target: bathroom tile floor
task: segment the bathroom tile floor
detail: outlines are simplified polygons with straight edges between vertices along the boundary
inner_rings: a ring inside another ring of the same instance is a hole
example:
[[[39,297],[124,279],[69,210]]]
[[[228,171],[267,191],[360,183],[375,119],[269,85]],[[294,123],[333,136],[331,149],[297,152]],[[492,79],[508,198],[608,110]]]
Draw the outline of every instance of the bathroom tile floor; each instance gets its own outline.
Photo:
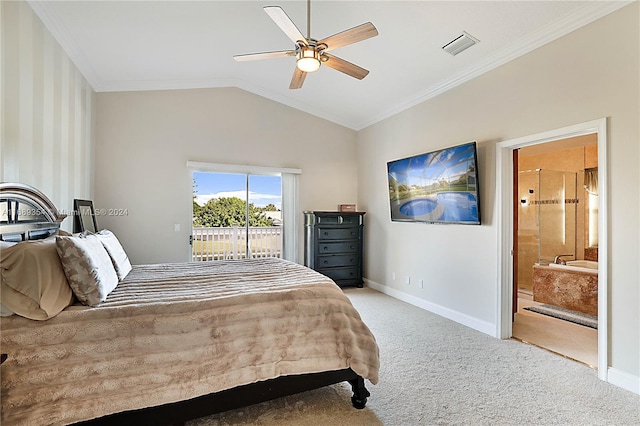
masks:
[[[593,368],[597,368],[597,330],[587,327],[524,310],[523,308],[541,304],[529,299],[525,293],[518,300],[518,310],[516,314],[512,332],[513,338],[545,349],[585,364]]]

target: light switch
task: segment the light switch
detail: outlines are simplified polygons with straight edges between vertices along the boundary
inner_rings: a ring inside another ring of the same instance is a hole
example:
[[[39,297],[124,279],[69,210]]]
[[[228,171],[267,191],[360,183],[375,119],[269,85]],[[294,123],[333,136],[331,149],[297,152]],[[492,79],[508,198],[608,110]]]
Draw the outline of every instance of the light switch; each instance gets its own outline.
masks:
[[[175,232],[179,232],[180,230],[180,224],[174,224],[174,230]]]

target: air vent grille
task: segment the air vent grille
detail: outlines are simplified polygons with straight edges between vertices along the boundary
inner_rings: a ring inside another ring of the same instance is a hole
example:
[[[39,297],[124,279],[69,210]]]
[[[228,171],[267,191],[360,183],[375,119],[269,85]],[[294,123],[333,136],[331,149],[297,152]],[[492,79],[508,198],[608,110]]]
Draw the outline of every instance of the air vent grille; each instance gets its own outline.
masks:
[[[479,42],[480,41],[464,31],[462,34],[441,48],[444,50],[454,56],[458,54]]]

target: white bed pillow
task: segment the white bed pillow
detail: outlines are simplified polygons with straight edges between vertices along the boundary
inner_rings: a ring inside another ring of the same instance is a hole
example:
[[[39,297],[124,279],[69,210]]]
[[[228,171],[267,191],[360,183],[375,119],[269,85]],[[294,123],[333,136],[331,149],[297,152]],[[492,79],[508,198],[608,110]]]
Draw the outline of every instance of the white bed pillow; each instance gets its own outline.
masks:
[[[107,297],[116,287],[118,283],[118,278],[110,257],[97,235],[80,235],[78,236],[56,236],[56,247],[65,273],[70,286],[78,300],[85,305],[95,306],[104,301]]]
[[[111,259],[119,280],[123,280],[127,275],[131,271],[132,267],[128,257],[121,244],[115,235],[115,234],[110,231],[105,229],[96,234],[105,248]]]

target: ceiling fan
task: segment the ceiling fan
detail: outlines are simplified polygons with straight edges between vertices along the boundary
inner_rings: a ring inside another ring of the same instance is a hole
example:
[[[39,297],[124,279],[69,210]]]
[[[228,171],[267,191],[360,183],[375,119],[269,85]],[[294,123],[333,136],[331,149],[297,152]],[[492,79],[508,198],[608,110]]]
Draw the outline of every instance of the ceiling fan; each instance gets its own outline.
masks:
[[[368,22],[320,40],[311,38],[310,23],[310,0],[307,0],[307,38],[303,35],[280,6],[267,6],[263,9],[282,31],[294,42],[295,48],[291,50],[277,51],[237,55],[233,56],[236,61],[244,61],[294,56],[296,57],[296,67],[289,88],[298,89],[302,87],[307,73],[318,70],[322,63],[336,70],[358,79],[363,79],[370,71],[328,53],[329,51],[373,37],[379,34],[373,23]]]

